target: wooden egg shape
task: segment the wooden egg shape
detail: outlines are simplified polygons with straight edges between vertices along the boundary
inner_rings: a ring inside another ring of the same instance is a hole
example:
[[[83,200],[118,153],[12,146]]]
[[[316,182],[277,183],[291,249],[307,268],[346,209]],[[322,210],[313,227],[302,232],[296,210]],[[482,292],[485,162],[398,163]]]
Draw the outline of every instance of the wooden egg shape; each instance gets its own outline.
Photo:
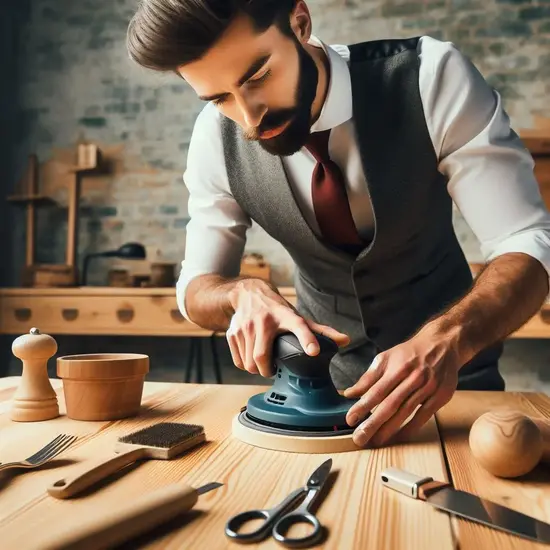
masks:
[[[469,444],[473,455],[479,464],[486,470],[496,476],[506,478],[518,477],[531,471],[540,461],[543,450],[543,442],[539,428],[529,417],[519,411],[507,410],[497,410],[483,414],[472,425],[469,435]]]

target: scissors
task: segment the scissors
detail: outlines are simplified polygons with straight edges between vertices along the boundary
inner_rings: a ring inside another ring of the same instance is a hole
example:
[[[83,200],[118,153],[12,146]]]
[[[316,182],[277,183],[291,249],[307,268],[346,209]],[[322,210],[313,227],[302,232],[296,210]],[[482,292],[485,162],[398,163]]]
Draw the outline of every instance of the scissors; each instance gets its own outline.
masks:
[[[258,509],[246,511],[235,515],[226,523],[225,532],[228,537],[242,543],[250,543],[262,541],[271,533],[275,540],[285,546],[297,548],[317,543],[323,535],[323,529],[316,516],[309,511],[318,496],[328,477],[332,466],[332,459],[328,459],[312,473],[305,485],[295,490],[276,506],[270,509]],[[285,536],[291,527],[300,523],[310,524],[314,531],[302,537],[292,538]],[[252,532],[240,533],[240,529],[250,520],[264,520],[260,526]],[[289,512],[305,494],[303,501],[299,507]]]

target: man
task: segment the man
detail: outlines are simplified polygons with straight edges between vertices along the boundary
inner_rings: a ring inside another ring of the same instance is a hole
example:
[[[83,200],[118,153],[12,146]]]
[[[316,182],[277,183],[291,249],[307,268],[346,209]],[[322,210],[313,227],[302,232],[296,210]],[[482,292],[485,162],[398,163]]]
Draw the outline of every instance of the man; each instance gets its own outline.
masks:
[[[347,46],[327,46],[313,35],[309,7],[301,0],[144,0],[128,28],[128,49],[134,61],[153,70],[172,71],[185,80],[207,104],[198,117],[191,140],[184,179],[190,193],[186,251],[177,287],[178,304],[185,317],[206,328],[225,331],[235,366],[270,377],[270,349],[275,334],[292,330],[308,353],[318,353],[314,331],[331,337],[341,346],[330,368],[334,382],[349,397],[362,397],[347,414],[357,445],[383,445],[395,436],[409,437],[451,398],[456,389],[501,390],[505,387],[497,368],[503,339],[527,321],[543,303],[549,291],[550,251],[550,221],[534,178],[532,159],[511,128],[499,96],[454,45],[427,37],[373,41]],[[268,282],[238,275],[247,231],[253,220],[284,246],[296,263],[297,308],[291,307]],[[451,225],[453,200],[480,241],[488,262],[475,283]]]

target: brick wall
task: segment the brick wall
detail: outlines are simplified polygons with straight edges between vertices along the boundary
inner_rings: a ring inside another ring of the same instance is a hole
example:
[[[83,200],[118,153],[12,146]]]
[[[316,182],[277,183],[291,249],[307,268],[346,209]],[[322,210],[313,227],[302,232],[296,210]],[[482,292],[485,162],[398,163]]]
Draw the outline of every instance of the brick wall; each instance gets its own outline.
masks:
[[[63,169],[78,137],[99,141],[109,153],[113,169],[110,177],[85,179],[79,252],[109,248],[127,240],[140,240],[150,247],[161,248],[165,257],[177,262],[183,257],[187,198],[181,179],[192,125],[201,104],[187,87],[175,78],[149,74],[129,64],[123,43],[127,22],[136,4],[135,0],[32,0],[13,0],[2,0],[0,7],[0,39],[4,55],[0,83],[0,157],[2,164],[1,195],[9,194],[22,171],[28,154],[35,151],[48,168],[44,174],[54,196],[63,200]],[[485,76],[502,94],[515,128],[530,127],[532,114],[550,116],[550,13],[549,0],[423,0],[409,1],[311,0],[316,34],[329,43],[344,43],[387,37],[404,37],[426,33],[453,42],[472,58]],[[155,339],[151,338],[57,337],[60,353],[140,351],[151,355],[154,371],[167,367],[172,373],[169,378],[182,380],[182,371],[189,344],[178,338]],[[49,210],[41,216],[38,261],[63,261],[65,211]],[[9,228],[10,238],[1,237],[1,249],[6,255],[0,265],[3,285],[17,285],[24,256],[22,224]],[[264,252],[275,265],[275,282],[289,282],[293,270],[285,251],[256,228],[251,232],[247,249]],[[0,374],[20,374],[20,363],[10,355],[11,336],[0,337]],[[479,257],[477,243],[458,215],[455,224],[468,257],[475,262]],[[546,352],[529,354],[525,345],[517,355],[529,365],[547,365]],[[0,208],[0,228],[5,232],[10,218],[19,218],[16,211],[2,201]],[[231,364],[227,347],[220,344],[222,363]],[[96,269],[92,282],[103,283],[103,272]],[[525,370],[525,365],[516,360],[515,370]],[[55,374],[55,362],[50,361],[50,374]],[[518,343],[513,341],[511,362]]]
[[[85,183],[79,252],[110,248],[128,240],[139,240],[150,247],[161,249],[164,258],[179,262],[184,252],[187,195],[181,179],[192,126],[201,105],[184,83],[174,77],[150,74],[130,64],[123,44],[127,23],[135,7],[135,0],[34,0],[28,22],[23,26],[21,39],[19,108],[16,121],[11,127],[10,138],[15,147],[13,178],[3,181],[9,188],[23,169],[27,153],[36,152],[42,161],[54,162],[72,149],[79,136],[102,143],[116,160],[114,172],[107,179]],[[550,6],[547,0],[429,0],[403,1],[317,0],[310,2],[316,34],[328,42],[350,42],[387,37],[403,37],[425,33],[454,42],[471,57],[492,85],[502,93],[515,128],[530,127],[532,114],[550,115],[548,96],[550,89]],[[63,261],[65,232],[63,212],[49,211],[40,217],[39,261]],[[247,250],[265,253],[274,265],[274,280],[281,284],[291,281],[292,266],[284,250],[256,227],[250,234]],[[457,229],[469,259],[480,260],[476,241],[457,215]],[[17,274],[24,255],[18,247],[13,253],[12,284],[17,284]],[[97,270],[90,281],[103,283],[104,273]],[[20,225],[14,238],[19,243],[22,239]],[[64,193],[57,189],[61,201]]]

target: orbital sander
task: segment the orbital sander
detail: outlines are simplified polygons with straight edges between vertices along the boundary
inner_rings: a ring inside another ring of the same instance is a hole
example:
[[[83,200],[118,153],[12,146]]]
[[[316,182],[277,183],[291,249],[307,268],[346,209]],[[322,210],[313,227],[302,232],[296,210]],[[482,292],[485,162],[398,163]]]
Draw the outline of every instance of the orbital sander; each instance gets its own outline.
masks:
[[[330,362],[339,349],[333,340],[315,332],[320,350],[316,356],[310,356],[304,351],[297,337],[289,332],[277,336],[273,343],[274,383],[268,391],[252,396],[233,421],[233,432],[236,437],[250,444],[277,450],[301,452],[335,452],[356,448],[352,441],[353,428],[346,423],[346,415],[351,405],[357,401],[346,398],[337,391],[329,372]]]

